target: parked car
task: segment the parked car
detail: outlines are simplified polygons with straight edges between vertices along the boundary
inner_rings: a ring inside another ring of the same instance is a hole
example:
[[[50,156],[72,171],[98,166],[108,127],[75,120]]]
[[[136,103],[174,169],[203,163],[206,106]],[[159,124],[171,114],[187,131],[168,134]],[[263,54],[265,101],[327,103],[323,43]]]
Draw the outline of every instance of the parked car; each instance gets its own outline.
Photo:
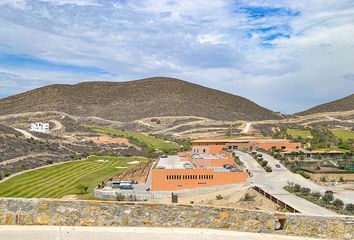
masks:
[[[259,153],[258,155],[257,153],[257,157],[262,157],[263,155]]]
[[[167,158],[169,156],[166,154],[164,154],[160,157],[163,158]]]
[[[157,169],[165,169],[167,167],[163,166],[158,166]]]
[[[131,183],[127,182],[121,182],[119,186],[120,189],[134,189],[134,187]]]
[[[275,164],[275,167],[280,168],[281,167],[280,164]]]
[[[191,169],[194,167],[190,164],[192,163],[187,162],[183,164],[183,167],[187,169]]]
[[[230,172],[241,172],[241,169],[237,168],[232,168],[231,167]]]
[[[224,164],[223,167],[227,169],[228,169],[233,165],[229,164]]]

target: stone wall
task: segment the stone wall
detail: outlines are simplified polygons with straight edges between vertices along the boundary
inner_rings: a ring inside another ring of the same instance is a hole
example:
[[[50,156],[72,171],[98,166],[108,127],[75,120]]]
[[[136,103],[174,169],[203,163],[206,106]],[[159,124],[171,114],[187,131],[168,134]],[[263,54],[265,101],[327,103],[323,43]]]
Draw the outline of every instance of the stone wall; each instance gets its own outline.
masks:
[[[324,238],[339,239],[354,239],[354,217],[334,217],[312,216],[255,211],[241,210],[229,208],[201,206],[193,205],[172,205],[148,203],[128,203],[108,201],[72,201],[41,199],[26,199],[0,198],[0,224],[15,225],[64,225],[71,226],[75,225],[84,226],[138,226],[161,227],[218,228],[241,231],[284,234]],[[277,225],[282,229],[277,230],[275,229]]]

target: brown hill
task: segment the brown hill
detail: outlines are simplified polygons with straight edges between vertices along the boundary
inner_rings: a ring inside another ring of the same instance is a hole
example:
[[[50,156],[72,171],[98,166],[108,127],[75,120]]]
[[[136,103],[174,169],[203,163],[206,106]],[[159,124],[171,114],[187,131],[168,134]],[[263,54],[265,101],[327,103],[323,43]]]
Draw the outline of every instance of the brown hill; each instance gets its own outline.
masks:
[[[0,115],[28,112],[55,110],[78,116],[95,116],[111,120],[122,121],[129,121],[149,117],[172,116],[195,116],[204,117],[217,120],[254,120],[277,119],[282,118],[277,114],[260,106],[245,98],[172,78],[157,77],[147,79],[125,82],[86,82],[73,85],[51,85],[32,90],[24,93],[5,98],[0,101]]]
[[[346,97],[333,101],[319,105],[302,112],[296,113],[296,115],[308,115],[317,113],[330,112],[336,112],[349,111],[354,110],[354,94],[353,94]]]

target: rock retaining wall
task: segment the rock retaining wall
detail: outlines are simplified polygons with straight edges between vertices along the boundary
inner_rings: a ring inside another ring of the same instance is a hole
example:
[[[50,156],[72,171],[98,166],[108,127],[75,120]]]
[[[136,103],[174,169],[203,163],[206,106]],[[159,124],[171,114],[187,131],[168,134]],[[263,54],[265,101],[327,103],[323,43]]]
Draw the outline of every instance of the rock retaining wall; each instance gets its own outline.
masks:
[[[136,203],[105,201],[72,201],[41,199],[26,199],[0,198],[0,224],[15,225],[46,225],[87,226],[134,226],[167,227],[212,228],[220,228],[240,231],[284,234],[322,238],[341,239],[354,239],[354,217],[336,217],[308,216],[296,214],[289,214],[242,210],[229,208],[188,205],[172,205],[149,203]],[[281,229],[276,230],[276,227]]]

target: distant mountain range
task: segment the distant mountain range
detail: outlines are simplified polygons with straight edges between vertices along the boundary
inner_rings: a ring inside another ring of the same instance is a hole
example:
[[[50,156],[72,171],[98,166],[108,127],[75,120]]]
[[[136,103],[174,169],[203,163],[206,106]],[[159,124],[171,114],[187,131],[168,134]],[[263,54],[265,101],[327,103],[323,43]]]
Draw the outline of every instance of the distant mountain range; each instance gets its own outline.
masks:
[[[50,85],[9,97],[0,100],[0,115],[41,111],[58,111],[77,116],[94,116],[117,121],[130,121],[150,117],[175,116],[194,116],[203,117],[216,120],[245,120],[250,121],[274,119],[282,119],[282,115],[260,106],[253,102],[245,98],[176,79],[161,77],[144,79],[126,82],[86,82],[73,85],[60,84]]]
[[[309,109],[305,111],[297,113],[296,115],[306,115],[318,113],[331,112],[338,112],[354,110],[354,94],[353,94],[346,97],[333,101],[316,106]]]

